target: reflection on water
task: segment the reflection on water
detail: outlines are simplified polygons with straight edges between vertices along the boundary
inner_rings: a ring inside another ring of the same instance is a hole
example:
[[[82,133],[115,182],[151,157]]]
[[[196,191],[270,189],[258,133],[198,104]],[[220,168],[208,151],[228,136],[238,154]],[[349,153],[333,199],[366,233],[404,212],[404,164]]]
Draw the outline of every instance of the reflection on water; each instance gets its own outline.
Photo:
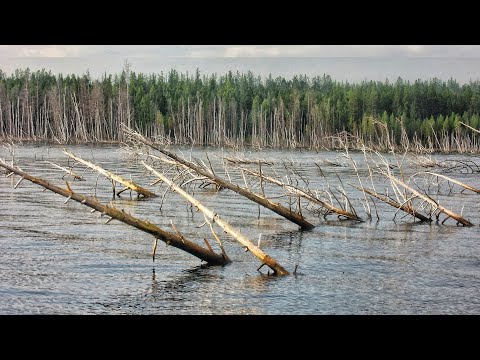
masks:
[[[224,267],[203,266],[199,259],[162,243],[158,244],[155,262],[151,259],[152,237],[117,221],[104,225],[106,219],[74,202],[64,203],[64,198],[25,181],[14,191],[19,176],[6,177],[0,179],[0,314],[96,314],[100,313],[127,314],[431,314],[453,313],[472,314],[480,312],[480,264],[478,227],[470,228],[460,227],[450,220],[445,224],[420,224],[378,203],[380,221],[357,222],[307,215],[317,227],[310,231],[299,231],[296,226],[265,209],[260,209],[248,200],[226,190],[196,189],[195,196],[255,242],[261,237],[261,247],[292,272],[297,267],[296,276],[274,277],[256,271],[260,263],[226,234],[218,232],[233,263]],[[84,175],[87,181],[68,181],[74,190],[92,196],[96,194],[99,200],[170,230],[172,221],[186,238],[196,241],[208,238],[213,247],[217,246],[207,226],[199,228],[205,219],[176,194],[167,194],[160,211],[161,198],[139,200],[125,191],[120,198],[112,198],[112,183],[94,173],[75,166],[75,171]],[[70,146],[73,152],[137,182],[161,195],[166,187],[159,185],[149,186],[154,180],[137,163],[127,167],[125,155],[115,146]],[[61,186],[65,184],[62,173],[45,166],[44,159],[68,167],[68,163],[59,146],[25,146],[16,148],[15,156],[24,170]],[[338,152],[267,150],[261,153],[253,152],[245,157],[261,157],[267,160],[289,159],[309,182],[309,186],[320,190],[328,188],[314,163],[321,160],[338,161]],[[479,202],[475,194],[461,193],[457,189],[451,197],[443,190],[433,196],[446,206],[464,214],[475,224],[480,224]],[[346,166],[334,167],[324,163],[321,168],[333,188],[338,184],[338,173],[358,213],[363,216],[362,195],[345,184],[357,182]],[[479,189],[479,177],[475,174],[450,175]],[[223,155],[219,149],[194,149],[192,155],[198,158],[208,150],[213,160]],[[280,195],[279,189],[266,185],[265,190],[269,196]],[[243,184],[242,176],[232,170],[230,174],[238,183]],[[0,148],[0,156],[9,159],[10,153]],[[358,165],[362,165],[361,154],[354,154]],[[282,165],[275,168],[280,174]]]

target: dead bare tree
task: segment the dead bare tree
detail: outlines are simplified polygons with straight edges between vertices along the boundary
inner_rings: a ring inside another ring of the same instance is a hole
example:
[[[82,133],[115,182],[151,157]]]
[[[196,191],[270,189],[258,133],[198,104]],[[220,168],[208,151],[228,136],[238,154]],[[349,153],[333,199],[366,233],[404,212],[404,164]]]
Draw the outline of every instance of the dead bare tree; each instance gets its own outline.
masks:
[[[384,175],[413,194],[422,199],[428,203],[439,211],[450,217],[457,221],[465,226],[474,226],[474,224],[469,221],[462,216],[442,206],[428,196],[422,194],[413,188],[397,178],[389,174],[384,173]]]
[[[170,245],[185,251],[203,260],[212,265],[225,265],[231,261],[223,254],[217,254],[210,249],[206,249],[193,242],[186,239],[182,236],[168,232],[145,220],[138,219],[123,211],[103,204],[92,198],[77,193],[72,190],[67,182],[67,188],[63,189],[40,178],[29,175],[17,167],[8,164],[2,159],[0,159],[0,166],[20,176],[24,179],[50,190],[67,198],[67,202],[71,199],[83,205],[87,206],[104,215],[108,215],[110,218],[107,223],[114,219],[120,221],[152,235],[157,239],[164,241],[168,245]]]
[[[115,181],[123,185],[128,189],[132,190],[142,195],[147,198],[148,197],[156,197],[157,195],[150,191],[140,186],[132,181],[127,180],[116,174],[114,174],[104,169],[99,166],[81,158],[66,150],[63,150],[63,153],[78,162],[83,164],[92,169],[95,170],[111,180],[113,185]],[[117,192],[117,197],[118,195],[126,189]]]
[[[480,190],[469,185],[463,183],[455,179],[448,177],[444,175],[431,172],[423,172],[415,174],[411,177],[413,177],[419,174],[426,174],[431,175],[435,177],[439,177],[444,179],[447,180],[447,181],[460,186],[464,188],[465,190],[469,190],[478,194],[479,192],[480,194]]]
[[[277,185],[281,187],[298,196],[302,197],[319,205],[323,207],[328,210],[328,212],[337,214],[353,220],[362,221],[357,215],[352,213],[336,207],[329,203],[320,199],[316,196],[294,186],[289,184],[287,184],[272,177],[268,176],[263,173],[259,173],[242,167],[238,167],[243,171]]]
[[[413,216],[421,221],[426,222],[431,222],[432,219],[415,210],[410,204],[406,203],[400,203],[392,199],[385,195],[379,194],[375,191],[370,190],[363,187],[359,187],[355,185],[351,184],[349,185],[361,191],[365,192],[365,193],[382,201]]]
[[[197,173],[208,178],[224,188],[231,190],[251,200],[262,206],[267,208],[289,220],[295,223],[305,230],[313,229],[314,225],[309,222],[301,215],[290,210],[278,203],[275,203],[262,196],[223,179],[206,168],[193,163],[163,148],[158,147],[150,141],[146,139],[140,134],[128,128],[124,127],[125,132],[134,139],[156,150],[180,164],[195,171]]]
[[[267,264],[274,272],[274,274],[283,275],[287,275],[290,273],[274,259],[268,255],[258,247],[253,244],[248,238],[241,234],[241,232],[234,228],[225,221],[221,219],[218,213],[214,212],[205,206],[178,186],[171,180],[158,172],[150,166],[142,161],[143,166],[164,182],[174,191],[183,197],[204,214],[209,221],[217,224],[221,227],[223,231],[229,234],[262,262],[262,266]]]
[[[75,181],[76,180],[84,181],[86,180],[82,176],[75,173],[70,169],[65,168],[58,165],[52,162],[45,160],[45,162],[65,172],[66,174],[63,176],[67,175],[71,175]]]

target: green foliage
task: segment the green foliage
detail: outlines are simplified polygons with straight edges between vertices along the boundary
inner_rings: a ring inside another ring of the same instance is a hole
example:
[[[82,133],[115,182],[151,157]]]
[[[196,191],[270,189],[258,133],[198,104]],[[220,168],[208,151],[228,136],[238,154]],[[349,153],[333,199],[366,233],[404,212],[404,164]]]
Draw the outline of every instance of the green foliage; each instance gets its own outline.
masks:
[[[161,126],[173,135],[188,129],[192,137],[198,129],[209,129],[233,135],[244,131],[244,137],[249,139],[262,120],[269,136],[275,131],[282,132],[283,137],[296,136],[305,140],[307,144],[315,140],[308,134],[314,131],[317,137],[321,131],[331,134],[344,130],[368,137],[376,136],[374,120],[387,124],[391,135],[398,142],[401,136],[401,121],[409,137],[415,134],[424,139],[435,133],[448,133],[462,131],[461,121],[475,128],[480,127],[480,81],[474,81],[460,86],[454,79],[445,82],[435,78],[427,81],[418,80],[412,83],[399,78],[394,83],[367,81],[354,84],[338,82],[326,75],[309,78],[304,75],[297,75],[290,79],[269,76],[263,79],[251,73],[229,72],[223,75],[202,75],[198,70],[193,74],[180,74],[175,69],[166,74],[146,74],[131,72],[128,77],[125,71],[116,75],[105,74],[99,79],[92,79],[89,73],[82,75],[53,75],[49,70],[33,71],[20,69],[9,75],[0,70],[0,100],[1,110],[0,134],[12,131],[7,126],[8,112],[18,99],[32,108],[34,127],[28,131],[35,133],[39,119],[57,111],[53,104],[56,99],[73,114],[76,109],[72,98],[76,99],[83,116],[90,112],[94,116],[102,116],[104,122],[113,117],[120,117],[125,108],[125,102],[129,101],[132,124],[139,129],[144,129],[151,125]],[[208,130],[197,140],[201,143],[208,140]],[[220,118],[225,124],[211,124]],[[77,125],[71,124],[69,129],[75,131]],[[114,137],[115,131],[111,129],[109,137]]]

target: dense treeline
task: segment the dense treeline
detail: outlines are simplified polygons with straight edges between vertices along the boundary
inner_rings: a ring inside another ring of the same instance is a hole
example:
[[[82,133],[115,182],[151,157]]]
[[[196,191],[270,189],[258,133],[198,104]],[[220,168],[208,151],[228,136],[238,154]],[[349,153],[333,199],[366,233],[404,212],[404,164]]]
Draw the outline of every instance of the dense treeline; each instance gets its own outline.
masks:
[[[400,79],[393,83],[366,81],[354,84],[338,82],[325,75],[312,78],[297,75],[291,79],[254,76],[252,72],[220,75],[180,74],[173,69],[167,74],[144,74],[131,72],[127,63],[121,75],[106,75],[93,80],[88,73],[83,75],[55,75],[44,70],[40,71],[18,70],[8,76],[0,70],[0,138],[55,140],[61,143],[85,141],[97,142],[122,140],[121,124],[130,125],[148,136],[162,136],[178,144],[185,143],[201,145],[252,145],[256,147],[302,147],[317,148],[337,146],[336,133],[350,134],[351,139],[362,139],[365,143],[381,147],[391,144],[404,145],[413,143],[432,149],[451,151],[462,149],[479,150],[476,134],[460,124],[462,122],[475,128],[480,126],[480,81],[475,81],[461,86],[453,79],[446,82],[436,79],[411,82]]]

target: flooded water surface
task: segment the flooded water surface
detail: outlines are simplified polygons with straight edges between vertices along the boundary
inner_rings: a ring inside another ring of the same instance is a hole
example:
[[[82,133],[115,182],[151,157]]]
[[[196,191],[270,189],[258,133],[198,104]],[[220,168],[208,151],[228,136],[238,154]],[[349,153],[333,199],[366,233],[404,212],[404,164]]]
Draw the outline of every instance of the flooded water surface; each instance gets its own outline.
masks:
[[[159,242],[154,263],[151,254],[154,237],[113,219],[108,225],[104,216],[74,201],[64,204],[65,198],[24,180],[15,190],[19,176],[6,177],[1,168],[0,185],[0,314],[476,314],[480,312],[480,232],[479,195],[454,186],[451,193],[444,188],[435,197],[441,204],[463,215],[476,225],[470,228],[459,226],[451,219],[442,223],[422,224],[395,212],[394,208],[375,201],[380,221],[371,202],[373,220],[362,222],[340,220],[335,216],[323,217],[304,210],[304,217],[317,226],[311,231],[300,231],[296,225],[228,190],[216,192],[212,187],[195,190],[195,197],[256,243],[261,235],[261,248],[292,272],[298,264],[296,275],[280,277],[266,276],[266,267],[257,272],[260,262],[221,230],[217,231],[233,263],[227,266],[206,266],[190,254]],[[68,180],[74,191],[91,196],[173,232],[171,222],[188,239],[202,244],[205,237],[215,247],[212,235],[202,216],[177,194],[168,193],[162,202],[162,197],[138,200],[127,192],[113,200],[111,181],[77,165],[73,171],[83,174],[87,181]],[[339,161],[341,153],[292,150],[266,150],[261,152],[245,152],[244,157],[276,161],[287,160],[295,164],[312,189],[325,190],[328,186],[314,162],[319,163],[332,188],[342,182],[359,216],[366,218],[363,195],[348,184],[359,184],[350,166],[331,166],[324,160]],[[118,146],[68,146],[74,153],[162,195],[166,185],[149,185],[156,180],[137,162],[130,163],[126,153]],[[18,145],[15,150],[15,161],[25,172],[65,187],[62,172],[48,164],[45,159],[65,167],[69,164],[60,146]],[[227,150],[208,148],[171,148],[205,160],[207,151],[217,173],[226,176],[218,161]],[[445,174],[480,189],[480,174],[466,172]],[[282,195],[283,190],[270,184],[264,184],[266,196]],[[479,159],[460,155],[435,155],[439,160],[464,158],[480,164]],[[239,172],[231,168],[229,175],[241,186],[244,181]],[[359,152],[354,157],[361,174],[367,172]],[[0,157],[11,160],[11,150],[0,147]],[[376,184],[378,192],[390,184]],[[249,183],[255,190],[261,192],[258,183]],[[412,167],[410,173],[426,170]],[[274,166],[281,176],[282,165]],[[274,174],[266,164],[263,171]]]

